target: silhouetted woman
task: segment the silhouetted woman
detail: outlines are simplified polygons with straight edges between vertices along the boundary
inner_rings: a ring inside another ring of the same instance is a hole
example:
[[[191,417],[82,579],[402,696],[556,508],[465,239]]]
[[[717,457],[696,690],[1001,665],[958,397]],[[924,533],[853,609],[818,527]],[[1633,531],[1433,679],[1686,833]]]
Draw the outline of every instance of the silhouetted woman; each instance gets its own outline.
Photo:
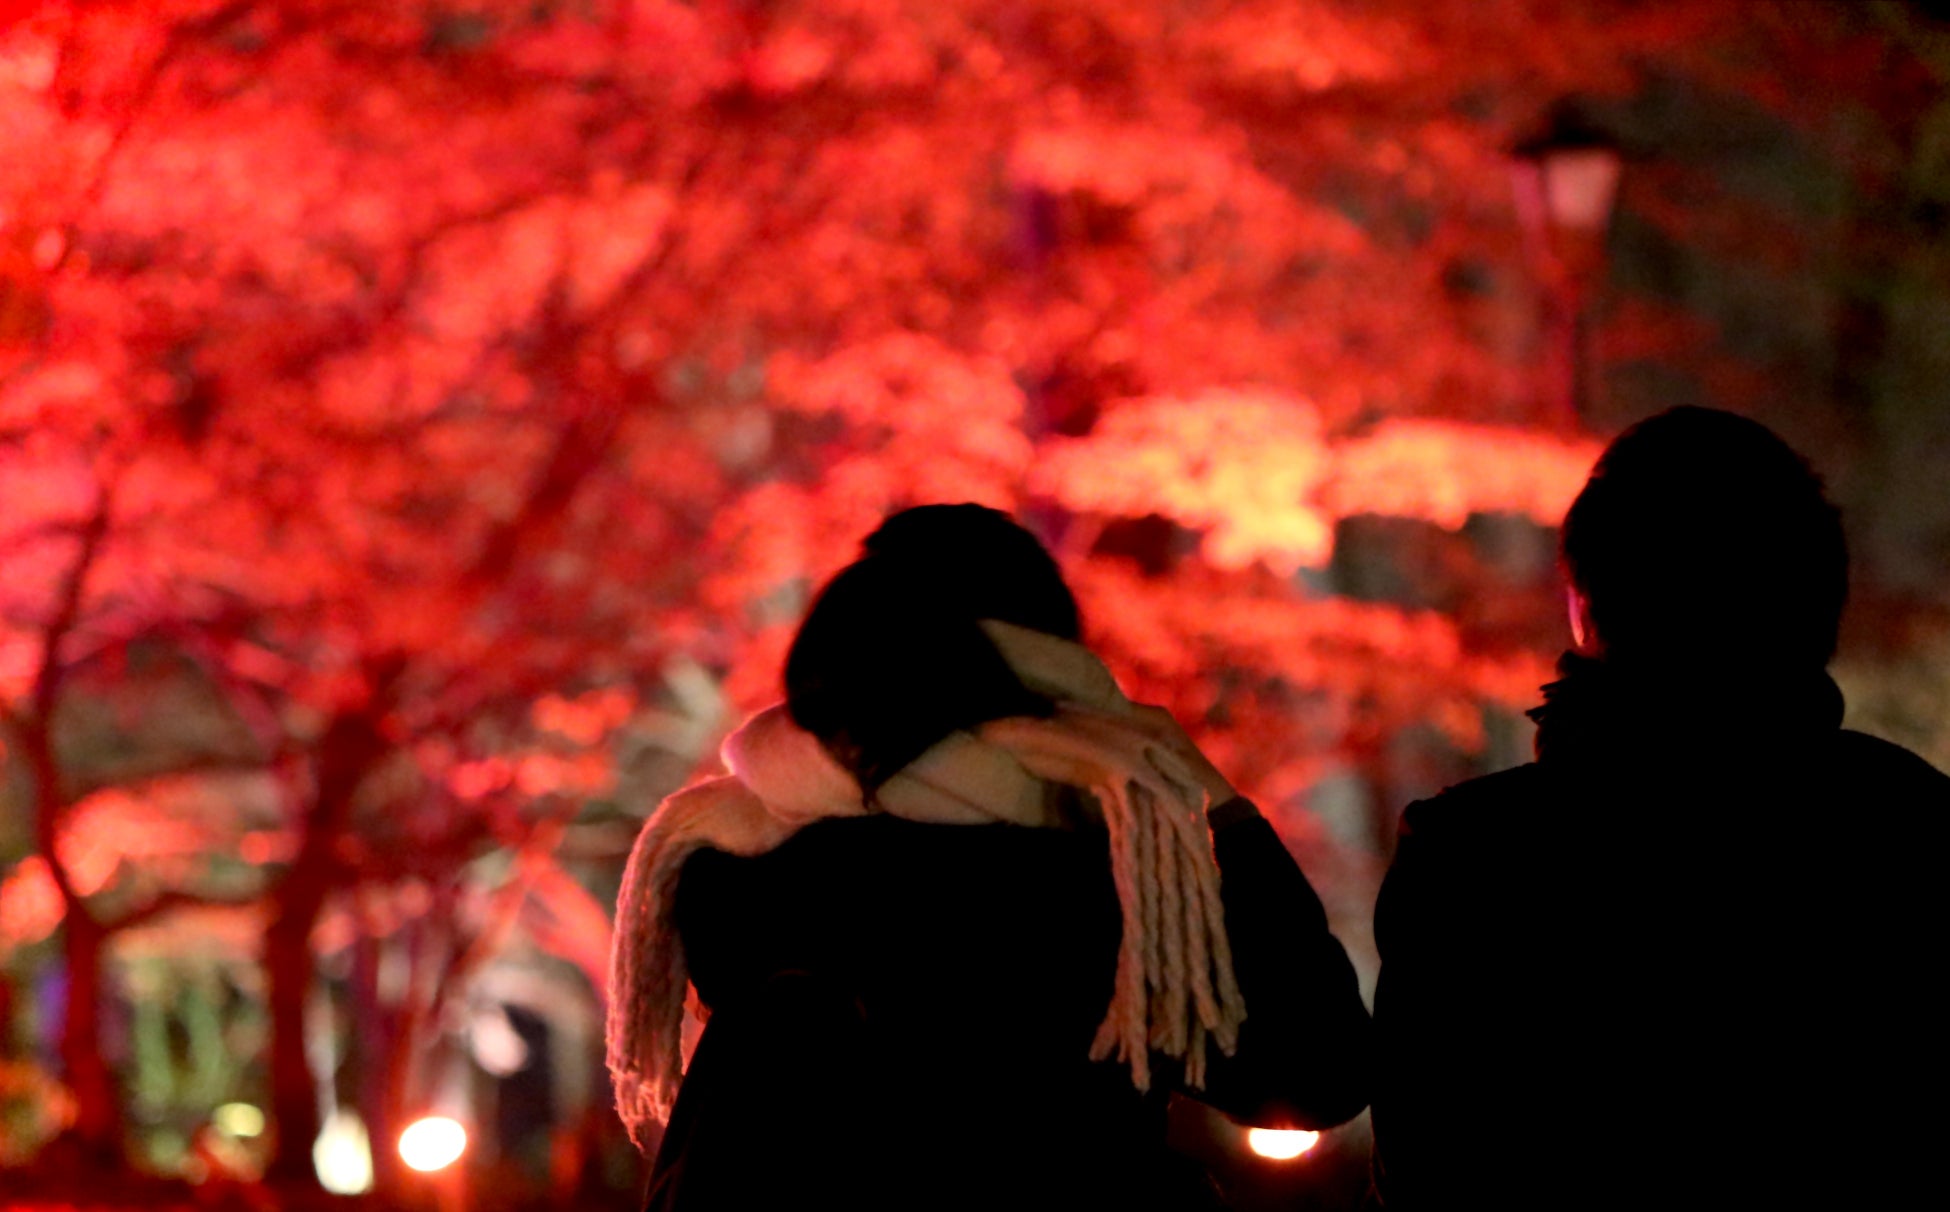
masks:
[[[650,1182],[652,1208],[1213,1207],[1218,1200],[1204,1174],[1164,1149],[1165,1101],[1181,1090],[1249,1124],[1321,1128],[1347,1120],[1366,1104],[1367,1020],[1350,966],[1307,882],[1267,822],[1231,789],[1163,710],[1131,704],[1080,639],[1077,605],[1048,554],[1007,516],[974,506],[928,506],[891,516],[814,602],[787,659],[785,704],[756,716],[725,743],[729,775],[674,794],[648,821],[621,891],[611,990],[610,1063],[622,1114],[641,1144],[654,1122],[667,1119]],[[687,981],[709,1017],[687,1071],[681,1060]]]

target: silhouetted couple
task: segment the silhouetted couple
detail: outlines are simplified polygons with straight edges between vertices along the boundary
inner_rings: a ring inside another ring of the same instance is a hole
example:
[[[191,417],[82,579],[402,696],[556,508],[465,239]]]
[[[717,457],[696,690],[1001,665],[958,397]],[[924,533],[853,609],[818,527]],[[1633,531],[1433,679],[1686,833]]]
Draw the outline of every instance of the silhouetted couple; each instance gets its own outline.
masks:
[[[1316,896],[1271,828],[1162,710],[1131,703],[1085,647],[1075,602],[1048,554],[1006,516],[972,506],[927,506],[890,517],[816,599],[786,662],[785,703],[750,720],[725,743],[726,775],[675,794],[649,820],[632,856],[617,910],[609,1058],[623,1115],[646,1146],[663,1121],[651,1186],[652,1208],[1213,1208],[1223,1201],[1203,1172],[1164,1147],[1165,1101],[1181,1092],[1254,1126],[1329,1128],[1375,1100],[1378,1193],[1392,1207],[1749,1205],[1749,1196],[1903,1171],[1929,1155],[1920,1117],[1883,1134],[1905,1074],[1935,1080],[1933,964],[1941,909],[1928,878],[1950,782],[1904,751],[1838,729],[1841,699],[1824,674],[1846,581],[1839,526],[1814,477],[1771,433],[1725,414],[1681,409],[1615,442],[1567,519],[1565,545],[1580,641],[1539,711],[1539,762],[1414,805],[1377,913],[1384,965],[1373,1025]],[[687,1000],[708,1019],[685,1068]],[[1870,1144],[1911,1150],[1896,1166]]]

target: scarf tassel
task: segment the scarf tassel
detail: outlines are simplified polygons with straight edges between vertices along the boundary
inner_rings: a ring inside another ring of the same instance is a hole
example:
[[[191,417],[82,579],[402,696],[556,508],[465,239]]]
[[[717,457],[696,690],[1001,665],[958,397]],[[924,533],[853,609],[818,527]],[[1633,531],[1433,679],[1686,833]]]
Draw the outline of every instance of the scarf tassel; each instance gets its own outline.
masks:
[[[1092,1060],[1115,1058],[1128,1065],[1137,1090],[1150,1090],[1152,1051],[1183,1059],[1186,1085],[1202,1089],[1206,1075],[1208,1038],[1228,1056],[1234,1053],[1245,1011],[1233,968],[1216,871],[1204,818],[1205,796],[1176,756],[1154,748],[1145,754],[1163,786],[1142,779],[1094,789],[1110,834],[1113,876],[1125,922],[1143,924],[1139,931],[1126,930],[1120,946],[1112,1003],[1092,1043]]]

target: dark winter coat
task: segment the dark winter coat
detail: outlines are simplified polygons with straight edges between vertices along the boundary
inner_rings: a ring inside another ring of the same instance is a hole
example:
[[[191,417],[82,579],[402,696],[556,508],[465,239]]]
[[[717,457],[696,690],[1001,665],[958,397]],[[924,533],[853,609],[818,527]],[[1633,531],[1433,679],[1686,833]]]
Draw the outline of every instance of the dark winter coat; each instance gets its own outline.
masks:
[[[1888,1208],[1936,1169],[1944,1125],[1945,826],[1950,819],[1950,780],[1903,749],[1839,727],[1842,698],[1825,676],[1750,678],[1680,688],[1673,677],[1635,676],[1571,657],[1540,712],[1538,762],[1459,786],[1404,812],[1399,850],[1378,904],[1376,1190],[1389,1208]]]
[[[760,858],[701,851],[682,870],[675,907],[690,974],[710,1013],[654,1165],[649,1206],[684,1211],[798,1206],[855,1208],[1172,1208],[1210,1206],[1212,1189],[1201,1173],[1163,1148],[1165,1105],[1175,1082],[1162,1061],[1150,1096],[1137,1094],[1125,1064],[1089,1062],[1089,1046],[1110,998],[1121,920],[1101,831],[923,824],[880,815],[815,823]],[[1236,1057],[1215,1057],[1202,1098],[1241,1121],[1322,1128],[1351,1118],[1367,1103],[1368,1022],[1347,956],[1327,929],[1320,903],[1271,827],[1243,800],[1214,810],[1226,918],[1248,1014]]]

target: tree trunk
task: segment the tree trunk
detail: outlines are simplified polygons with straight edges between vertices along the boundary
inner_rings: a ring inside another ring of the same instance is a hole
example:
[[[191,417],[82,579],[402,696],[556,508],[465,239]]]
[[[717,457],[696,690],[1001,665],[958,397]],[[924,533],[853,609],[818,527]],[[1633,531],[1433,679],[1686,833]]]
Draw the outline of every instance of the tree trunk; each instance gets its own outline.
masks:
[[[373,710],[358,710],[337,715],[319,741],[316,756],[316,780],[298,853],[274,892],[272,921],[266,936],[264,958],[269,996],[271,1103],[276,1132],[266,1178],[278,1183],[314,1182],[311,1149],[320,1129],[317,1090],[306,1047],[306,1009],[315,970],[310,940],[329,896],[346,876],[339,846],[349,825],[353,799],[368,770],[386,749]]]
[[[16,999],[15,978],[11,972],[0,971],[0,1062],[13,1060],[15,1052],[14,1042],[15,1038],[14,1029]]]
[[[276,1132],[273,1154],[266,1175],[275,1182],[308,1182],[314,1176],[310,1150],[320,1131],[316,1085],[307,1054],[305,1012],[313,974],[313,959],[309,939],[317,912],[286,904],[282,897],[266,939],[264,956],[270,1026],[270,1107]]]
[[[67,1004],[60,1052],[66,1080],[75,1101],[75,1119],[67,1135],[92,1160],[119,1166],[122,1160],[122,1112],[113,1076],[101,1047],[105,931],[80,904],[69,905],[63,931],[67,981]]]
[[[51,871],[63,904],[62,935],[66,982],[66,1001],[60,1051],[64,1078],[75,1101],[75,1118],[60,1140],[74,1165],[113,1169],[124,1167],[122,1110],[115,1082],[102,1049],[103,965],[108,931],[93,915],[72,882],[59,854],[59,841],[66,804],[61,794],[51,738],[44,723],[23,730],[20,747],[36,781],[35,829],[38,846]]]

